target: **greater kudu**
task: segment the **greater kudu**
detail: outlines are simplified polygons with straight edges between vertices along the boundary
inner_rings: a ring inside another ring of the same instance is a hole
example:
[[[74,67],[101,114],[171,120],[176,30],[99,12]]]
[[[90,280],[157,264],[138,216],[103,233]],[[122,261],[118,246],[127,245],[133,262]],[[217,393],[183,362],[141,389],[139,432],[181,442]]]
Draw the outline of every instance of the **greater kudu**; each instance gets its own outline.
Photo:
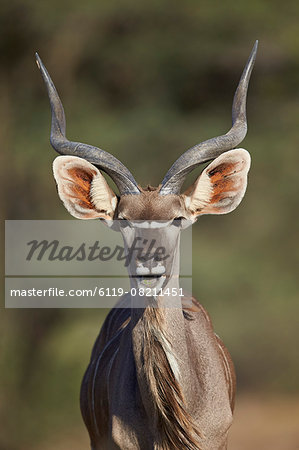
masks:
[[[81,390],[81,411],[90,436],[92,449],[200,449],[204,450],[225,449],[234,406],[235,374],[229,353],[214,332],[208,314],[196,300],[186,306],[176,294],[171,300],[171,307],[165,307],[159,295],[153,295],[141,309],[129,295],[123,297],[117,308],[111,310],[94,345],[90,362],[84,377]],[[100,218],[110,225],[116,218],[126,226],[119,226],[128,247],[133,236],[144,223],[149,230],[159,221],[176,230],[168,244],[172,253],[171,264],[178,263],[179,231],[203,214],[224,214],[236,209],[246,190],[250,158],[247,150],[234,148],[244,139],[247,131],[246,110],[247,89],[257,50],[256,42],[242,75],[234,97],[232,112],[232,127],[226,134],[203,142],[191,148],[178,158],[157,188],[141,188],[127,168],[112,155],[96,147],[67,140],[65,133],[65,119],[62,105],[50,76],[37,54],[37,63],[47,87],[52,111],[51,144],[61,155],[55,159],[53,167],[59,195],[69,212],[76,218],[85,219]],[[147,266],[137,262],[134,281],[139,286],[164,286],[178,287],[178,277],[171,277],[162,264]],[[200,164],[213,160],[186,192],[180,193],[185,177]],[[99,169],[105,171],[112,179],[120,191],[117,197],[105,180]],[[167,236],[167,232],[161,231],[163,237]],[[166,229],[161,225],[159,230]]]

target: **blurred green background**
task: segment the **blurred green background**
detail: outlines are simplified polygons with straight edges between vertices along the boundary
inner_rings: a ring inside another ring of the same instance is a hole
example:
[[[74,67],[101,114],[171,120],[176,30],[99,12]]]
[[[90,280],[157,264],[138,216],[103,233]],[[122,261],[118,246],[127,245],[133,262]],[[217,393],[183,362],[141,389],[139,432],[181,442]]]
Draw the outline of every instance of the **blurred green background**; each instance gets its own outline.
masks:
[[[5,219],[65,219],[69,217],[57,196],[51,168],[55,153],[49,144],[50,110],[45,88],[34,60],[34,52],[38,51],[49,71],[61,96],[66,112],[69,138],[96,145],[114,154],[129,168],[141,184],[158,184],[174,160],[186,149],[202,140],[224,133],[230,128],[232,99],[237,83],[255,40],[260,42],[257,60],[251,79],[248,98],[248,134],[242,145],[253,155],[247,193],[239,208],[228,216],[204,216],[193,228],[193,292],[211,314],[216,332],[221,336],[232,354],[237,370],[239,395],[297,396],[299,373],[298,346],[298,267],[299,251],[298,240],[299,36],[298,29],[299,3],[261,0],[248,2],[158,1],[34,1],[6,0],[0,6],[0,58],[1,188],[0,192],[3,215]],[[2,310],[0,320],[1,338],[0,450],[63,448],[88,448],[87,436],[80,416],[78,399],[80,382],[89,358],[90,350],[107,311],[99,310]],[[49,444],[54,436],[63,436],[64,444]],[[198,175],[199,170],[187,179],[186,186]],[[296,448],[272,445],[261,448]]]

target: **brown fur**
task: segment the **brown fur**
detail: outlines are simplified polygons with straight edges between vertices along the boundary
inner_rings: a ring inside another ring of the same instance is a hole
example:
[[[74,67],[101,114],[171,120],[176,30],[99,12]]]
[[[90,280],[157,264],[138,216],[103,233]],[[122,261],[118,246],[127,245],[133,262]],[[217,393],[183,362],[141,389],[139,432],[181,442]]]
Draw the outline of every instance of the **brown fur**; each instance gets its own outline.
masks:
[[[177,195],[171,195],[163,196],[159,194],[160,187],[156,188],[149,186],[144,189],[140,187],[141,194],[137,196],[135,195],[127,195],[120,198],[117,214],[121,211],[121,216],[126,219],[133,220],[158,220],[165,221],[174,219],[177,215],[178,211],[182,211],[182,215],[185,211],[182,197]]]
[[[210,178],[212,178],[212,181],[215,182],[220,179],[224,176],[227,176],[233,173],[235,169],[236,165],[236,163],[222,163],[218,165],[215,168],[207,172]]]
[[[86,170],[81,169],[77,167],[75,167],[67,170],[70,178],[72,182],[69,186],[73,194],[73,196],[79,200],[79,205],[84,208],[90,209],[94,209],[94,205],[92,203],[90,195],[90,186],[93,179],[93,175],[97,175],[95,171],[91,171],[90,173]]]
[[[149,413],[149,424],[157,431],[150,447],[145,442],[138,444],[131,444],[131,448],[143,450],[151,448],[155,450],[199,450],[203,448],[200,442],[205,442],[205,439],[189,411],[187,405],[180,382],[174,376],[161,341],[162,334],[167,339],[165,322],[163,309],[159,308],[147,307],[141,315],[138,322],[142,337],[140,344],[141,356],[140,366],[142,371],[142,384],[148,397]],[[132,311],[128,307],[130,303],[129,297],[125,297],[117,304],[118,308],[111,310],[104,324],[93,350],[90,364],[83,381],[81,391],[81,410],[92,441],[95,449],[107,450],[114,449],[115,445],[110,443],[107,419],[109,415],[108,404],[105,400],[101,409],[96,408],[100,437],[96,430],[92,410],[92,382],[95,372],[96,364],[107,342],[115,342],[102,362],[105,366],[109,367],[112,360],[124,353],[118,352],[122,339],[127,340],[136,327],[136,323],[132,323],[131,315]],[[225,376],[232,410],[234,403],[235,380],[234,369],[229,354],[219,338],[214,335],[209,315],[196,299],[192,298],[192,311],[184,309],[188,316],[185,320],[185,324],[190,321],[196,323],[201,316],[201,327],[208,330],[207,339],[213,338],[218,348],[219,356]],[[113,379],[103,377],[106,372],[103,368],[95,394],[97,399],[106,392],[106,386],[114,386]],[[115,390],[121,375],[121,371],[115,379],[116,385]],[[136,419],[140,413],[136,411]],[[120,367],[125,370],[122,362]],[[138,422],[135,423],[138,431]],[[199,400],[194,398],[194,403]],[[148,431],[145,427],[144,434]],[[124,335],[126,329],[127,335]]]
[[[211,180],[213,187],[213,193],[210,201],[211,205],[217,203],[226,196],[227,192],[235,191],[238,189],[238,185],[236,185],[236,179],[229,177],[236,172],[236,168],[237,164],[235,163],[222,163],[210,171],[207,172]]]
[[[163,334],[165,339],[167,339],[163,325],[163,316],[159,308],[147,307],[142,318],[144,325],[144,345],[143,350],[144,366],[147,382],[155,409],[155,418],[159,435],[159,441],[155,443],[154,450],[167,450],[174,449],[199,450],[200,446],[197,438],[202,436],[200,432],[186,409],[184,396],[180,386],[172,371],[159,336]]]
[[[236,376],[234,367],[233,362],[229,353],[227,349],[220,338],[216,335],[216,339],[222,355],[222,361],[226,376],[227,384],[229,392],[230,403],[232,412],[234,412],[235,403],[236,381]]]

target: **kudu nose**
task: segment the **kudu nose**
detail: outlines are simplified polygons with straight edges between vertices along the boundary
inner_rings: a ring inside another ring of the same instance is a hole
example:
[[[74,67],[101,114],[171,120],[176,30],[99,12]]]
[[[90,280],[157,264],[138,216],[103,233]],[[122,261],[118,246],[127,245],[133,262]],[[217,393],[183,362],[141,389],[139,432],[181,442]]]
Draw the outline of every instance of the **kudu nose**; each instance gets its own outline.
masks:
[[[166,273],[166,269],[162,261],[159,261],[156,256],[155,252],[152,253],[143,257],[138,257],[136,260],[136,274],[142,276],[161,276]]]

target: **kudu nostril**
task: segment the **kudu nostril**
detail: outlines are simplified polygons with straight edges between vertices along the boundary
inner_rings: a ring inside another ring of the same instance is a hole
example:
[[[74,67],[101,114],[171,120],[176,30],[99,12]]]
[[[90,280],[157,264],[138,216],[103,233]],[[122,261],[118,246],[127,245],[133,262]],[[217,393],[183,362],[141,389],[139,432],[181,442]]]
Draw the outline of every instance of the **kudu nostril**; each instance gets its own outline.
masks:
[[[165,274],[166,270],[165,266],[160,263],[157,264],[157,265],[152,268],[152,274],[157,275],[161,275]]]
[[[155,258],[155,254],[149,255],[151,256],[136,259],[136,273],[137,275],[146,276],[152,276],[150,275],[156,276],[160,276],[166,273],[166,269],[163,263]]]
[[[144,267],[144,266],[140,264],[140,265],[137,266],[136,271],[136,275],[145,276],[145,275],[149,275],[150,273],[150,269],[148,267]]]

